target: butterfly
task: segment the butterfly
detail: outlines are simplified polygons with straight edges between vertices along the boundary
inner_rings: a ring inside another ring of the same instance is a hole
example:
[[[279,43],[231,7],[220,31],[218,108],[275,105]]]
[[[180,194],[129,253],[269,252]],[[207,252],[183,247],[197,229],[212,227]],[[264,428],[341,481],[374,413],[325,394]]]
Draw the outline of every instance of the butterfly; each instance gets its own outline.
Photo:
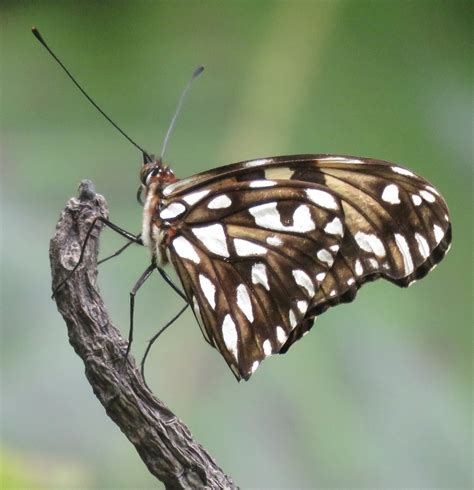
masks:
[[[172,263],[206,341],[220,353],[238,380],[248,380],[264,359],[273,354],[282,354],[310,330],[316,317],[332,306],[353,300],[359,288],[366,282],[382,278],[404,288],[424,276],[447,254],[451,240],[451,225],[447,206],[440,194],[431,184],[404,167],[375,159],[323,154],[269,157],[227,165],[180,180],[160,159],[144,163],[140,176],[144,199],[142,240],[159,266]]]
[[[263,158],[235,163],[179,180],[163,161],[165,148],[185,96],[192,82],[205,68],[197,67],[182,94],[164,141],[160,158],[154,159],[122,130],[91,98],[49,47],[37,29],[31,31],[88,100],[127,140],[142,152],[144,160],[140,175],[144,204],[141,236],[135,236],[103,218],[99,219],[133,243],[145,244],[150,250],[152,262],[137,283],[131,296],[131,318],[127,356],[133,335],[133,295],[155,268],[178,293],[182,294],[161,268],[170,262],[184,287],[184,297],[191,306],[207,342],[219,351],[238,380],[248,380],[265,358],[273,354],[287,352],[290,347],[310,330],[316,317],[332,306],[353,300],[359,288],[365,283],[382,277],[403,288],[425,276],[447,254],[451,241],[451,226],[447,205],[437,190],[428,182],[404,167],[375,159],[335,155],[298,155]],[[79,266],[94,221],[84,242],[79,261],[71,272]],[[149,343],[142,365],[152,343],[171,321]]]

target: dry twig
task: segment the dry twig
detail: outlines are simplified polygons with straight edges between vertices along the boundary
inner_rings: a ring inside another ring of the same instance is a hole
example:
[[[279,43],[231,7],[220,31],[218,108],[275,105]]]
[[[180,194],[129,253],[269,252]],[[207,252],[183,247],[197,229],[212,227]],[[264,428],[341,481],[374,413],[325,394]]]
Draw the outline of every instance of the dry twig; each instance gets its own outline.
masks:
[[[57,306],[67,325],[70,343],[85,364],[85,374],[95,393],[109,416],[133,444],[149,471],[170,489],[199,488],[236,488],[231,479],[223,473],[214,460],[192,437],[187,427],[160,401],[147,388],[132,356],[125,364],[124,359],[126,343],[118,330],[111,322],[96,284],[98,244],[101,225],[99,221],[87,245],[81,265],[55,296]],[[82,244],[92,221],[99,215],[107,217],[107,204],[103,196],[96,194],[91,181],[82,181],[79,198],[71,198],[62,214],[50,244],[50,256],[53,289],[65,277],[78,261]]]

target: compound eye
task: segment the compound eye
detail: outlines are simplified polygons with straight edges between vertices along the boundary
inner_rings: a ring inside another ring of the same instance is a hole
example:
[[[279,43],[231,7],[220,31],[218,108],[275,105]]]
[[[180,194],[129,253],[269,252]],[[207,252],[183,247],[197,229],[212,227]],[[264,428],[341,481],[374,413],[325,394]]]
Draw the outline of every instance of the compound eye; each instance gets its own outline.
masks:
[[[150,172],[150,169],[146,167],[143,167],[140,172],[140,180],[141,184],[145,186],[146,185],[146,181]]]
[[[145,181],[145,185],[147,185],[148,187],[151,177],[155,175],[155,169],[152,168],[146,175]]]

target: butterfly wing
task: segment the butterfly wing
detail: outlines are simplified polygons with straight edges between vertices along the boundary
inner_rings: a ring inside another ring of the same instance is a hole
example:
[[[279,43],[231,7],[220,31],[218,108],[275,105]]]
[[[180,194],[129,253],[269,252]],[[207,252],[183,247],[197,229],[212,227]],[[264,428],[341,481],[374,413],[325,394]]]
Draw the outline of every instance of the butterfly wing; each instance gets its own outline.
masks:
[[[312,180],[322,178],[325,185],[340,198],[344,212],[344,223],[346,230],[341,248],[333,266],[318,290],[312,303],[307,319],[295,328],[281,352],[283,353],[312,326],[311,316],[324,312],[328,307],[353,300],[359,287],[364,283],[382,277],[402,287],[409,286],[432,270],[448,251],[451,241],[451,227],[446,203],[439,193],[430,183],[405,168],[382,161],[362,158],[326,156],[318,159],[317,165],[306,168],[300,165],[291,178]]]
[[[403,287],[424,275],[442,258],[450,243],[450,227],[447,207],[440,195],[429,183],[404,168],[376,160],[328,155],[302,155],[255,160],[227,166],[180,181],[165,188],[161,213],[163,218],[172,216],[169,223],[175,229],[168,251],[208,342],[220,351],[238,379],[248,379],[264,358],[273,353],[283,353],[312,326],[315,316],[339,302],[352,300],[358,288],[366,281],[383,277]],[[169,210],[179,207],[181,215],[175,216]]]

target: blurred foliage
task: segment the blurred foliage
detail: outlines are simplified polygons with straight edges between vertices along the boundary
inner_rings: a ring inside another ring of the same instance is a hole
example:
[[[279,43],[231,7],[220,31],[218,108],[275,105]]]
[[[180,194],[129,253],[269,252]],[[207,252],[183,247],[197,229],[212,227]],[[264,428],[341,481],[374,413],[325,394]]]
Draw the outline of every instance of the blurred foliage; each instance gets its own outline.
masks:
[[[28,477],[28,469],[23,463],[13,456],[5,454],[5,451],[0,451],[0,481],[2,484],[2,488],[10,489],[19,488],[27,488],[33,486],[33,479]]]
[[[86,469],[81,467],[75,462],[65,463],[59,455],[56,455],[50,459],[40,452],[31,454],[21,453],[3,449],[0,453],[0,480],[2,489],[17,489],[46,488],[51,490],[56,489],[60,490],[70,488],[90,488],[90,482],[86,476]]]
[[[266,360],[249,383],[237,384],[222,359],[206,345],[192,316],[187,313],[158,343],[147,366],[151,386],[188,425],[194,434],[241,487],[388,488],[471,488],[472,286],[472,2],[468,1],[179,1],[29,2],[21,1],[0,2],[1,42],[2,326],[1,332],[3,488],[157,488],[130,444],[106,416],[84,378],[82,365],[67,342],[65,327],[50,299],[48,243],[59,213],[83,177],[91,178],[109,201],[111,220],[131,231],[139,231],[141,210],[134,201],[141,155],[90,107],[28,31],[36,24],[54,49],[105,110],[147,150],[158,152],[179,95],[194,67],[203,63],[208,69],[195,83],[171,140],[167,156],[179,177],[248,158],[297,153],[335,153],[377,157],[405,165],[436,184],[447,200],[453,218],[454,244],[450,253],[431,275],[407,291],[381,281],[364,287],[353,304],[332,309],[318,319],[315,329],[285,355]],[[128,291],[149,260],[146,251],[137,247],[101,269],[100,284],[114,320],[126,331]],[[176,312],[181,303],[158,277],[146,284],[138,299],[135,356],[141,356],[147,339]],[[104,231],[101,248],[105,255],[124,242]]]

